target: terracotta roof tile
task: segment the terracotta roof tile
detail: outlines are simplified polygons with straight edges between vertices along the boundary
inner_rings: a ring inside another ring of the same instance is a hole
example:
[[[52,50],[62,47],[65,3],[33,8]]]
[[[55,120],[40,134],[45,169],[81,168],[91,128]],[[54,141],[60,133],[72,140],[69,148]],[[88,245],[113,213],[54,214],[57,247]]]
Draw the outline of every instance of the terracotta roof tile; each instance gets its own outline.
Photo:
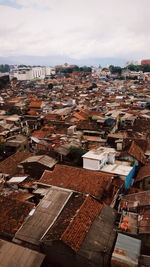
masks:
[[[79,210],[81,206],[84,202],[86,198],[86,196],[81,194],[75,193],[73,193],[69,199],[61,213],[55,222],[46,234],[44,238],[44,240],[51,240],[51,241],[55,240],[59,240],[66,229],[75,216],[77,211]]]
[[[57,164],[52,172],[46,170],[39,181],[39,183],[40,183],[66,188],[84,193],[93,195],[97,197],[100,197],[105,193],[109,191],[112,181],[113,175],[100,172],[73,167],[71,166],[61,165]]]
[[[1,162],[0,163],[0,172],[3,173],[11,175],[11,176],[16,174],[18,171],[18,165],[19,163],[27,158],[33,154],[26,150],[23,151],[19,151],[17,152],[11,156],[7,158]]]
[[[21,226],[27,216],[34,206],[34,204],[11,199],[7,197],[0,196],[0,233],[3,233],[11,235],[15,234],[15,233]]]
[[[67,228],[65,232],[62,234],[61,239],[61,240],[73,249],[73,250],[78,251],[82,244],[86,236],[86,235],[90,228],[95,218],[99,215],[101,210],[103,206],[104,205],[100,203],[92,198],[93,197],[88,196],[82,205],[74,218]]]
[[[53,130],[48,129],[47,131],[45,130],[38,130],[33,132],[31,136],[33,137],[40,138],[48,138],[50,135],[51,137],[51,135],[53,132]]]
[[[42,101],[37,102],[39,101],[34,101],[29,104],[29,108],[41,108],[42,102]]]

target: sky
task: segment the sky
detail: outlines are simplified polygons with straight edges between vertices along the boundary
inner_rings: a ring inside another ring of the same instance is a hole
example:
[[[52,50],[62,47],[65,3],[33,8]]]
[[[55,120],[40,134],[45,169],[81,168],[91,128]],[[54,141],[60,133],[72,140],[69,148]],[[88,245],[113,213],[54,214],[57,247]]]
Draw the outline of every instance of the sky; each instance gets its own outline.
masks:
[[[150,58],[150,31],[149,27],[150,21],[150,0],[101,0],[0,0],[0,57],[39,57],[68,58],[74,61],[88,60],[89,63],[94,58],[102,59],[107,58],[112,58],[128,60],[138,60]]]

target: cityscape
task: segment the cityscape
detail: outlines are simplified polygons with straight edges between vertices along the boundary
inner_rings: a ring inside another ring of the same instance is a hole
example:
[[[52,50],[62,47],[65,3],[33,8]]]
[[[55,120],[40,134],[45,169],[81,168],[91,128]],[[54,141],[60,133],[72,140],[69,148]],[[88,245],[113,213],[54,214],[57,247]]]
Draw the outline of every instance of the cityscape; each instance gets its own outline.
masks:
[[[149,25],[150,4],[148,0],[135,0],[123,2],[116,0],[107,1],[97,0],[90,1],[54,0],[0,0],[1,23],[0,28],[0,267],[150,267],[150,55],[149,51],[150,39]]]

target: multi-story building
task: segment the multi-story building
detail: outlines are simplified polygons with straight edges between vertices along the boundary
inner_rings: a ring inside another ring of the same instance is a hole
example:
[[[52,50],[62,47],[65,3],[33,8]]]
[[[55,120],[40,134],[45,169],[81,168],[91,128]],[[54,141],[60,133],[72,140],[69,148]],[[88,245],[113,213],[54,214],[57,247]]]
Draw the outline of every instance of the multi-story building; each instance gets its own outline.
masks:
[[[12,72],[11,77],[13,78],[17,78],[19,80],[29,80],[40,79],[44,79],[46,77],[52,75],[50,74],[55,74],[55,69],[51,67],[17,67],[12,70]]]
[[[141,63],[142,67],[144,65],[150,65],[150,59],[145,59],[147,60],[142,60]]]

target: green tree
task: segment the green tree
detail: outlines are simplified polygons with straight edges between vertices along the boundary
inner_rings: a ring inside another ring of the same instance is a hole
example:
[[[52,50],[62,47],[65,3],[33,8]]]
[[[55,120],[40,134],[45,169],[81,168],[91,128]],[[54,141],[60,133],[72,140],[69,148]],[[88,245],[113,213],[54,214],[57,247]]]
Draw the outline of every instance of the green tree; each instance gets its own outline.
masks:
[[[83,166],[83,162],[82,157],[87,151],[83,149],[75,147],[71,147],[70,150],[69,157],[71,161],[72,161],[74,165],[82,167]]]
[[[122,68],[119,66],[110,65],[109,68],[110,72],[113,74],[117,74],[121,75],[122,71]]]
[[[9,65],[5,64],[6,65],[1,64],[0,67],[0,72],[5,73],[5,72],[9,72],[10,70],[10,69]]]

